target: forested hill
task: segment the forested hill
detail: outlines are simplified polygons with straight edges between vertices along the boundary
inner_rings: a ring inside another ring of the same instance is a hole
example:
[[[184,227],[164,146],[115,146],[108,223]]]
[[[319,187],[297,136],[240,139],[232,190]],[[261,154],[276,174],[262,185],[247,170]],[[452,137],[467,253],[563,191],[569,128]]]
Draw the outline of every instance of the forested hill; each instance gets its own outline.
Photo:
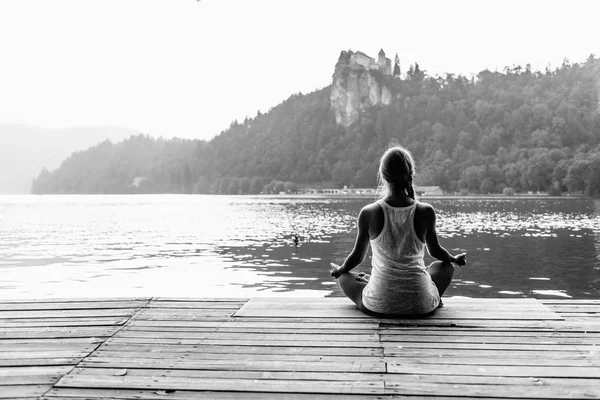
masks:
[[[172,139],[168,140],[137,136],[116,144],[107,142],[70,156],[55,172],[43,171],[33,183],[32,193],[252,193],[292,190],[299,185],[374,187],[378,158],[392,141],[410,149],[417,160],[417,184],[438,185],[450,192],[483,193],[517,192],[546,191],[555,194],[565,192],[595,194],[600,193],[600,120],[598,94],[600,87],[600,61],[592,56],[582,63],[565,62],[555,70],[533,71],[527,66],[507,68],[502,72],[483,71],[473,78],[448,74],[444,77],[430,77],[416,65],[411,67],[403,77],[384,76],[375,71],[358,71],[359,75],[368,74],[391,94],[391,102],[361,109],[359,118],[347,128],[337,124],[330,86],[306,95],[297,94],[263,114],[232,124],[229,128],[210,141]]]

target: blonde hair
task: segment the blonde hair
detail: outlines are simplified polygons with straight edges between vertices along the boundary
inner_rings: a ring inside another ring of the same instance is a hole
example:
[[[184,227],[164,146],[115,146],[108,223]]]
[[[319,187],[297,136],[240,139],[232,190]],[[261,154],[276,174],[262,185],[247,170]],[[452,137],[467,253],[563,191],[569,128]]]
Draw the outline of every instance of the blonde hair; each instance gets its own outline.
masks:
[[[395,145],[387,150],[381,158],[377,178],[378,188],[382,198],[393,193],[397,193],[401,190],[405,190],[407,195],[415,200],[415,195],[413,185],[413,178],[415,174],[415,163],[410,151],[399,145]]]

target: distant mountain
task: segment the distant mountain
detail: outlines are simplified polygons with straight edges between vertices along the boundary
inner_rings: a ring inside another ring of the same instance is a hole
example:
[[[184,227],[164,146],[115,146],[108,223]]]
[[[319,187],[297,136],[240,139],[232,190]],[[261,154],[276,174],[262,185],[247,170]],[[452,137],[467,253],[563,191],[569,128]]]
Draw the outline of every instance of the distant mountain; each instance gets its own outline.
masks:
[[[54,171],[43,171],[33,183],[33,193],[247,193],[291,191],[300,185],[374,187],[379,157],[390,143],[398,143],[412,151],[417,163],[416,185],[438,186],[451,193],[481,193],[548,192],[556,195],[564,192],[600,194],[600,61],[592,55],[582,63],[565,62],[554,70],[532,71],[530,66],[506,68],[503,72],[485,70],[471,78],[458,75],[430,76],[416,64],[409,67],[404,75],[393,72],[383,53],[377,61],[361,52],[342,52],[335,67],[331,85],[308,94],[296,94],[268,111],[242,121],[234,121],[228,129],[209,141],[173,139],[167,140],[138,135],[116,144],[106,142],[71,155]]]
[[[61,129],[48,129],[34,126],[14,124],[0,124],[0,194],[17,194],[30,193],[32,181],[40,172],[44,168],[51,170],[58,168],[63,160],[73,152],[86,149],[108,139],[115,142],[121,141],[137,132],[125,128],[112,126],[90,127],[73,127]]]

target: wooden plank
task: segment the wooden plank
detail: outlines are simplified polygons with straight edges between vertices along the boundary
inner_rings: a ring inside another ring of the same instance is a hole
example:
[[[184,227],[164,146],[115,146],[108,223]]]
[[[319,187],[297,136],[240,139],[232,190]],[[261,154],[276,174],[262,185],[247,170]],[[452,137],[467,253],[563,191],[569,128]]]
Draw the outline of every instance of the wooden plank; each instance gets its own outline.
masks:
[[[116,332],[118,328],[112,327],[105,328],[91,327],[69,327],[65,328],[61,327],[47,327],[45,328],[9,328],[0,330],[0,341],[6,339],[29,339],[58,338],[104,337],[110,337]]]
[[[368,341],[362,341],[343,342],[339,341],[326,343],[321,341],[304,341],[282,340],[268,340],[222,339],[187,339],[165,338],[132,338],[124,337],[114,338],[108,338],[106,342],[111,344],[116,343],[121,344],[132,343],[156,345],[211,345],[234,346],[273,346],[296,347],[381,347],[380,342]]]
[[[306,299],[258,298],[252,298],[233,315],[237,317],[308,317],[331,318],[348,318],[367,319],[371,318],[358,310],[354,304],[348,298]],[[481,302],[470,299],[448,299],[449,305],[437,310],[434,315],[427,318],[440,319],[487,319],[558,320],[562,318],[537,301],[529,301],[525,298],[523,302],[506,301],[502,299],[493,299],[494,301]],[[511,310],[510,305],[514,305]]]
[[[311,322],[293,322],[281,321],[275,322],[255,321],[239,321],[235,320],[227,321],[187,321],[183,320],[171,321],[162,321],[133,319],[127,329],[135,330],[153,330],[157,328],[161,330],[182,329],[198,330],[199,329],[218,331],[225,329],[230,331],[239,330],[239,332],[243,332],[255,329],[260,331],[267,330],[271,330],[292,329],[297,331],[328,330],[361,332],[366,331],[375,330],[379,328],[379,324],[375,322],[358,324],[354,323],[335,323],[319,322],[315,323]]]
[[[0,352],[0,364],[5,360],[22,359],[51,358],[82,358],[88,355],[90,353],[84,351],[62,350],[44,350],[40,351],[39,350],[35,351],[11,351],[13,352],[4,351]]]
[[[82,360],[80,357],[51,357],[47,358],[28,358],[24,359],[20,358],[12,359],[6,359],[0,358],[0,367],[25,366],[43,366],[66,365],[75,365]]]
[[[198,380],[191,380],[186,378],[160,377],[149,378],[143,377],[99,376],[92,377],[80,375],[67,375],[57,383],[54,387],[111,388],[134,389],[146,389],[151,388],[155,389],[219,391],[262,392],[291,393],[321,393],[342,394],[346,393],[357,394],[384,394],[384,382],[358,381],[320,381],[316,386],[313,381],[290,380],[273,380],[263,379],[259,380],[245,379],[213,379],[209,378]]]
[[[242,335],[237,332],[192,332],[183,331],[154,332],[125,330],[121,330],[113,338],[157,338],[180,339],[234,340],[240,338],[247,341],[253,340],[256,341],[275,341],[279,340],[292,341],[325,341],[370,342],[379,342],[379,338],[377,334],[358,334],[354,335],[345,333],[333,334],[291,333],[292,334],[269,333],[261,333],[257,334],[247,333]]]
[[[403,362],[423,364],[444,364],[451,368],[456,365],[467,366],[516,366],[565,367],[600,367],[600,360],[589,357],[553,358],[554,357],[542,358],[514,358],[507,356],[497,356],[493,359],[484,356],[458,357],[424,357],[420,358],[414,357],[396,356],[387,358],[386,361],[392,363],[401,363]]]
[[[434,342],[410,342],[394,343],[390,342],[386,343],[381,342],[384,348],[400,347],[405,348],[419,348],[442,349],[453,349],[457,350],[468,349],[499,350],[540,350],[558,352],[583,351],[594,351],[596,347],[593,345],[575,345],[547,344],[535,344],[511,343],[507,344],[489,343],[456,343]]]
[[[226,321],[238,310],[236,309],[231,309],[229,310],[221,309],[209,310],[211,309],[204,310],[190,309],[190,312],[180,312],[177,310],[168,311],[170,310],[152,309],[153,310],[145,309],[135,315],[134,320],[204,320],[208,319]]]
[[[502,337],[510,336],[517,337],[526,337],[533,336],[545,338],[600,338],[600,332],[586,332],[568,331],[546,330],[515,330],[510,328],[486,329],[457,327],[452,329],[440,327],[430,327],[426,330],[421,327],[384,327],[376,331],[380,334],[385,335],[410,336],[435,336],[439,335],[450,336],[479,336]]]
[[[44,366],[22,367],[0,367],[0,378],[23,376],[48,375],[57,376],[61,376],[67,373],[72,370],[72,366]],[[0,379],[0,382],[4,380]]]
[[[595,351],[576,351],[572,350],[566,351],[531,350],[527,349],[517,350],[502,350],[480,349],[460,349],[460,351],[450,348],[446,349],[426,348],[410,348],[398,346],[396,347],[387,347],[383,349],[385,357],[404,357],[427,358],[452,358],[475,357],[486,357],[492,360],[496,357],[501,358],[507,357],[513,359],[536,359],[541,358],[555,360],[567,360],[588,359],[594,355]]]
[[[233,313],[239,309],[239,307],[222,307],[220,308],[145,308],[139,313],[145,315],[158,316],[165,315],[169,316],[176,315],[186,316],[190,317],[197,316],[228,315]]]
[[[163,351],[173,354],[185,352],[200,353],[225,354],[266,354],[311,355],[336,356],[383,356],[383,349],[379,347],[301,347],[293,346],[289,347],[281,346],[242,346],[232,345],[228,346],[214,345],[186,345],[174,344],[160,345],[152,344],[149,349],[148,344],[142,344],[132,343],[120,344],[118,341],[113,343],[107,343],[102,345],[101,350],[120,351],[120,352],[133,351]]]
[[[122,326],[129,318],[117,317],[103,317],[97,318],[81,317],[79,318],[57,318],[45,319],[43,318],[31,320],[27,318],[21,319],[8,319],[0,320],[0,329],[24,327],[24,328],[35,327],[58,327],[81,326]]]
[[[150,302],[148,306],[150,308],[175,309],[238,309],[247,302],[244,301],[240,302],[221,302],[199,301],[180,301],[176,302],[170,301],[155,301]]]
[[[122,368],[177,369],[216,370],[237,370],[260,371],[314,371],[361,372],[385,372],[385,362],[381,359],[374,358],[370,361],[360,362],[347,361],[343,362],[311,362],[279,361],[271,360],[267,361],[255,360],[248,361],[244,360],[193,360],[189,359],[175,360],[159,360],[151,358],[137,359],[102,357],[92,355],[80,363],[77,367],[99,367]]]
[[[596,345],[600,342],[599,338],[577,337],[553,337],[533,335],[529,336],[511,336],[507,335],[503,336],[484,336],[466,335],[462,336],[454,335],[422,335],[414,336],[410,335],[382,334],[380,337],[381,342],[388,342],[392,343],[397,342],[437,342],[442,341],[446,343],[476,343],[503,344],[507,343],[524,344],[529,344],[570,345]]]
[[[560,312],[563,316],[568,318],[579,317],[596,318],[600,318],[600,314],[596,313],[582,312]]]
[[[110,399],[137,400],[143,399],[160,400],[195,400],[204,398],[214,400],[279,400],[283,398],[287,400],[382,400],[381,395],[349,394],[323,394],[301,393],[283,393],[247,392],[243,393],[228,391],[217,392],[211,391],[170,390],[154,389],[115,389],[101,388],[97,389],[83,388],[53,388],[43,398],[56,400],[63,399],[68,400]],[[431,397],[411,396],[402,398],[405,400],[427,400]],[[456,400],[456,398],[440,397],[436,400]],[[481,398],[464,398],[461,400],[486,400]],[[390,399],[387,395],[384,399]]]
[[[53,385],[41,385],[33,384],[31,385],[8,385],[0,387],[0,399],[20,398],[35,397],[40,396],[49,390]]]
[[[490,376],[515,377],[528,377],[533,376],[537,377],[560,378],[592,378],[596,379],[600,378],[600,367],[566,367],[544,366],[514,366],[492,365],[475,366],[469,365],[454,365],[427,363],[428,364],[414,363],[410,363],[404,358],[400,363],[392,362],[387,363],[388,373],[412,374],[427,375],[467,375]]]
[[[257,323],[263,323],[268,324],[273,323],[277,324],[286,323],[298,323],[302,324],[307,323],[318,324],[322,323],[327,324],[335,324],[339,323],[348,324],[353,324],[358,327],[366,325],[370,326],[374,325],[377,326],[383,321],[373,318],[331,318],[309,317],[262,317],[258,318],[252,317],[243,317],[237,315],[220,322]],[[390,321],[394,323],[398,321],[393,319],[389,320],[384,320],[385,321]],[[415,320],[405,320],[414,324]],[[443,325],[447,325],[444,321]]]
[[[157,326],[141,326],[137,323],[133,323],[127,327],[127,332],[151,332],[159,336],[169,336],[169,333],[174,332],[184,333],[184,332],[207,333],[222,333],[237,334],[241,336],[248,334],[304,334],[327,335],[372,335],[377,330],[373,329],[362,329],[358,328],[352,329],[348,328],[344,329],[340,329],[330,328],[328,329],[316,327],[311,329],[306,327],[303,329],[288,327],[284,324],[279,327],[268,327],[270,328],[258,327],[249,328],[243,327],[230,327],[226,325],[222,327],[173,327],[167,326],[163,327]]]
[[[227,303],[228,302],[243,303],[247,302],[250,298],[226,298],[228,297],[219,298],[221,297],[203,298],[175,297],[158,297],[153,299],[153,301],[172,302],[186,302],[190,301],[207,302],[223,302]]]
[[[40,303],[73,302],[92,302],[92,303],[100,301],[107,302],[127,302],[136,301],[147,302],[153,299],[152,298],[146,297],[115,297],[105,298],[101,297],[87,298],[83,297],[71,298],[50,297],[46,298],[22,298],[4,299],[0,299],[0,304],[25,303]]]
[[[38,340],[37,341],[20,343],[5,343],[5,341],[0,341],[0,351],[2,355],[7,351],[11,352],[50,351],[64,350],[73,351],[89,352],[96,348],[99,344],[83,342],[71,343],[68,341],[57,342],[55,341],[49,342]]]
[[[546,306],[550,308],[553,312],[583,312],[600,313],[600,303],[598,304],[578,304],[574,305],[562,304],[547,304]]]
[[[101,343],[105,341],[105,338],[89,337],[75,337],[73,338],[49,338],[37,339],[33,338],[17,339],[4,339],[0,341],[0,345],[6,345],[19,346],[24,344],[45,343],[69,343],[73,344],[90,343]]]
[[[355,304],[346,298],[311,299],[289,298],[251,298],[233,315],[236,317],[295,317],[302,318],[309,317],[332,318],[349,318],[368,319],[370,318],[357,309]]]
[[[4,386],[23,385],[52,385],[57,382],[60,378],[59,376],[51,375],[24,375],[22,376],[16,376],[4,377],[0,378],[0,391],[1,393]]]
[[[104,359],[130,359],[130,358],[151,360],[156,359],[168,361],[187,360],[206,360],[253,361],[289,361],[322,363],[341,362],[351,363],[356,362],[367,363],[381,360],[371,355],[365,356],[349,355],[328,355],[316,354],[312,355],[286,354],[234,353],[187,352],[151,351],[116,351],[99,349],[86,359],[91,361],[97,358]]]
[[[563,304],[576,304],[574,305],[583,304],[600,305],[600,300],[596,299],[541,299],[537,301],[539,301],[543,304],[547,305],[558,304],[562,305]]]
[[[1,303],[0,301],[0,311],[28,311],[51,310],[67,310],[116,309],[124,309],[139,308],[147,304],[147,301],[100,301],[93,302],[89,301],[85,302],[80,301],[58,302],[49,302]]]
[[[54,318],[77,317],[128,317],[138,310],[137,309],[127,308],[122,309],[92,309],[70,310],[45,310],[23,311],[0,311],[0,319],[6,319],[25,318],[29,319],[42,318]]]
[[[582,387],[573,386],[567,387],[527,386],[486,384],[482,385],[470,384],[466,385],[450,383],[412,382],[410,384],[390,382],[386,384],[386,394],[411,395],[416,394],[434,396],[446,395],[457,396],[492,396],[503,399],[514,398],[521,399],[525,398],[534,399],[581,399],[598,398],[600,395],[600,390],[593,387]]]

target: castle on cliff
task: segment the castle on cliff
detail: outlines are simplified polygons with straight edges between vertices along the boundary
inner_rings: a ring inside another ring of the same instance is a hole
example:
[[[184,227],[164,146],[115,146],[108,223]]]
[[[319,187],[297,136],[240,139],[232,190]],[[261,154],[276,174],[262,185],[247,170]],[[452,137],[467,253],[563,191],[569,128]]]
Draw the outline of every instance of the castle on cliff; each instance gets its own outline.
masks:
[[[360,51],[354,52],[350,51],[345,55],[349,56],[349,66],[361,66],[368,70],[376,70],[380,71],[384,75],[391,76],[392,72],[392,64],[391,59],[387,58],[383,49],[380,49],[377,60],[371,57]]]

